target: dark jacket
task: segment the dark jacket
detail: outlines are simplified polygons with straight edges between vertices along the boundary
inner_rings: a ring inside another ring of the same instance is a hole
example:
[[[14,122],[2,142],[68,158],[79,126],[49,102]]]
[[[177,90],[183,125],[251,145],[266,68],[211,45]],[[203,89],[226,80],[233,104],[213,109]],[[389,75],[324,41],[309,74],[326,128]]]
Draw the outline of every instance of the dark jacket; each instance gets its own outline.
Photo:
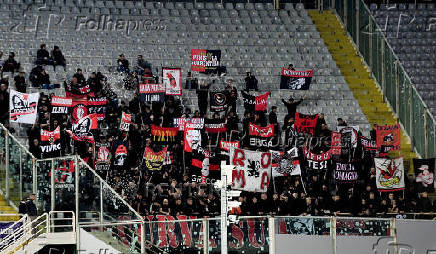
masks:
[[[28,199],[26,202],[27,214],[30,216],[37,216],[37,210],[36,206],[31,199]]]
[[[296,111],[297,107],[303,100],[295,101],[292,103],[290,103],[286,101],[283,98],[282,101],[287,108],[288,112],[288,116],[289,115],[294,118],[295,116]]]
[[[48,60],[49,56],[49,52],[47,50],[43,49],[39,49],[37,52],[37,59],[42,59],[47,58]]]

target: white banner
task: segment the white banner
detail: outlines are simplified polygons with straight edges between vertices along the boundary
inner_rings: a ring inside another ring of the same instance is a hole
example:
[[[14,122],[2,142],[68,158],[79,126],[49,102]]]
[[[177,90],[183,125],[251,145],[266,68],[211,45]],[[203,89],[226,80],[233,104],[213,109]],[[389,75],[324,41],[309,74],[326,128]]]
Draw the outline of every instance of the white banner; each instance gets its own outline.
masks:
[[[165,84],[166,95],[181,95],[181,69],[179,68],[162,68],[163,80],[164,86]]]
[[[404,171],[403,156],[395,159],[379,158],[374,159],[376,170],[376,182],[378,190],[382,192],[385,191],[396,191],[403,190],[405,187],[404,177],[405,173]]]
[[[37,108],[39,97],[39,93],[35,93],[29,94],[21,93],[11,89],[10,92],[10,101],[9,105],[10,109],[10,122],[20,123],[33,124],[35,123],[37,115]]]
[[[230,164],[234,166],[232,173],[232,188],[235,189],[254,192],[266,192],[268,188],[270,182],[271,172],[271,166],[272,162],[271,157],[271,153],[267,152],[262,152],[252,151],[236,148],[231,148],[230,153]]]
[[[301,169],[300,164],[298,158],[298,149],[299,148],[295,147],[285,152],[280,151],[276,151],[270,150],[272,158],[272,177],[291,175],[291,176],[300,175],[301,175]]]

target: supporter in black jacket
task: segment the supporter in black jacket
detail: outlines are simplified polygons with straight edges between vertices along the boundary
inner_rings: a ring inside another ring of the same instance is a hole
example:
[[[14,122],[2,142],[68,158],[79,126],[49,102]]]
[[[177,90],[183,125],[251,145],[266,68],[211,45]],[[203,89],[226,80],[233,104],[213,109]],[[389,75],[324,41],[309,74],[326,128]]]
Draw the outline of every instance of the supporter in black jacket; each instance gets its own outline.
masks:
[[[80,84],[84,84],[86,80],[83,74],[82,69],[78,68],[76,73],[72,76],[76,78],[77,78],[78,83]]]
[[[247,72],[247,75],[245,79],[246,91],[253,90],[258,91],[258,81],[255,77],[255,76],[250,73],[252,72]]]
[[[302,99],[298,101],[294,101],[294,100],[291,96],[288,101],[285,101],[283,98],[282,101],[286,107],[288,111],[288,116],[294,118],[295,118],[295,114],[297,109],[297,106],[304,100]]]
[[[205,117],[203,116],[207,113],[208,101],[209,84],[206,84],[206,82],[202,81],[201,80],[200,85],[196,92],[197,92],[198,98],[198,105],[200,112],[200,117]]]
[[[122,55],[119,55],[119,57],[117,61],[117,68],[118,72],[129,72],[129,61],[125,58],[124,54],[120,54]]]
[[[10,51],[8,59],[3,63],[3,67],[2,69],[1,76],[3,76],[3,72],[10,72],[14,73],[16,71],[20,68],[20,64],[14,59],[15,55],[15,53]]]
[[[9,118],[9,94],[7,90],[9,85],[4,84],[4,83],[0,85],[0,122],[4,124],[5,122],[6,124]]]
[[[24,72],[19,72],[19,74],[18,75],[14,77],[15,86],[18,92],[25,93],[26,93],[26,83],[24,75]]]
[[[50,57],[49,53],[46,48],[46,44],[41,44],[40,48],[37,52],[37,56],[36,63],[38,65],[45,65],[52,64],[51,60],[50,62]]]
[[[64,67],[64,71],[66,71],[66,61],[64,56],[62,53],[62,52],[58,46],[54,46],[54,48],[51,53],[53,61],[53,66],[55,71],[56,69],[56,65],[59,65]]]

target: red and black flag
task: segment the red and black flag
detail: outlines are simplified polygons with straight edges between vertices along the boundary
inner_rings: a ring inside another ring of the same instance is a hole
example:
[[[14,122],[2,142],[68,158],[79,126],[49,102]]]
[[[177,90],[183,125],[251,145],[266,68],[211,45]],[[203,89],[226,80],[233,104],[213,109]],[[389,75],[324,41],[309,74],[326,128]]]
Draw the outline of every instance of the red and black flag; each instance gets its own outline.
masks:
[[[47,158],[60,156],[61,152],[60,132],[60,128],[59,126],[53,131],[48,131],[41,129],[40,137],[41,143],[40,147],[41,151],[41,154],[43,158]]]
[[[72,126],[72,130],[68,131],[71,135],[73,139],[73,140],[80,141],[94,142],[94,138],[93,131],[94,130],[98,129],[98,122],[97,117],[95,114],[91,114],[84,117],[77,121],[77,123],[73,123]]]
[[[401,138],[400,133],[401,129],[399,124],[393,124],[395,125],[376,126],[376,133],[377,147],[380,149],[385,150],[380,152],[387,152],[391,150],[399,150],[401,147]]]
[[[105,119],[106,108],[108,101],[106,97],[88,97],[87,105],[88,107],[88,114],[96,114],[98,120],[102,120]]]
[[[308,133],[313,135],[314,133],[318,118],[318,114],[312,115],[308,115],[297,112],[295,114],[295,120],[294,125],[296,132],[301,133]]]
[[[282,68],[281,74],[281,78],[280,89],[302,90],[308,90],[310,86],[313,74],[313,70],[296,71],[290,69]]]
[[[226,124],[225,119],[207,119],[206,117],[205,121],[204,126],[206,132],[209,133],[221,133],[226,132]]]
[[[52,98],[51,96],[51,103],[52,109],[51,113],[54,114],[68,114],[69,108],[72,107],[73,101],[72,103],[72,98],[64,97],[53,96]]]
[[[191,49],[191,71],[193,71],[205,73],[213,73],[217,72],[220,66],[221,54],[221,50],[215,50],[195,49]]]
[[[255,96],[249,94],[243,91],[241,93],[243,98],[245,110],[252,112],[257,111],[267,111],[267,105],[268,97],[270,94],[270,92],[267,92],[261,95]]]

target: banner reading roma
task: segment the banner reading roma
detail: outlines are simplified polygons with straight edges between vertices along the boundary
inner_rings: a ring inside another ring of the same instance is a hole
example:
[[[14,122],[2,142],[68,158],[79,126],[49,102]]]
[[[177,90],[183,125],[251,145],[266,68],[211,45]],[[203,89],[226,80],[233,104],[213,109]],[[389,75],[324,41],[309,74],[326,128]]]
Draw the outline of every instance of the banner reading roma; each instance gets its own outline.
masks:
[[[380,148],[384,147],[391,148],[388,150],[399,150],[401,146],[400,125],[396,124],[394,125],[376,126],[376,133],[377,147]]]
[[[252,147],[266,147],[270,148],[274,146],[273,142],[274,132],[274,125],[271,124],[265,127],[263,127],[249,123],[249,145]]]
[[[176,141],[176,137],[178,132],[178,128],[171,128],[162,127],[154,125],[151,125],[151,134],[153,137],[153,141],[161,142],[166,143],[170,142],[174,142]]]
[[[146,169],[153,171],[156,170],[161,170],[165,160],[167,153],[167,151],[168,147],[164,147],[161,151],[157,152],[154,152],[150,147],[146,147],[143,156]]]
[[[295,114],[295,124],[294,122],[295,130],[299,133],[308,133],[313,135],[314,133],[318,118],[318,114],[312,115],[307,115],[297,112]]]
[[[308,90],[310,86],[313,74],[313,70],[296,71],[290,69],[282,68],[281,74],[281,78],[280,89],[304,90]]]
[[[252,151],[236,148],[232,148],[230,152],[230,163],[235,166],[232,172],[232,188],[235,189],[253,192],[266,192],[270,183],[271,169],[272,160],[271,159],[271,153],[267,152],[260,152]]]
[[[141,83],[139,86],[140,101],[143,102],[163,102],[165,98],[165,85],[163,84],[156,84]]]
[[[163,83],[165,87],[165,91],[166,95],[181,95],[181,68],[167,68],[163,67],[162,70],[163,79]]]
[[[304,147],[303,148],[303,152],[307,162],[306,169],[311,170],[327,170],[328,168],[328,164],[331,158],[330,150],[324,153],[320,154],[314,154]]]
[[[51,113],[54,114],[68,114],[68,110],[71,106],[72,108],[72,98],[62,97],[55,96],[51,97],[51,103],[52,109]]]
[[[420,183],[422,190],[430,193],[434,192],[434,184],[435,158],[430,158],[432,159],[413,159],[413,162],[415,174],[416,178],[415,178],[417,183]]]
[[[40,150],[41,148],[41,154],[43,158],[47,158],[60,156],[61,149],[60,136],[60,128],[59,126],[53,131],[48,131],[41,129],[40,139],[41,141]]]
[[[227,110],[227,109],[229,105],[229,94],[227,90],[222,90],[224,91],[220,91],[210,92],[210,110],[213,112],[221,112]]]
[[[270,92],[265,92],[267,93],[258,96],[254,96],[249,94],[244,91],[241,92],[243,98],[244,104],[244,106],[246,110],[251,112],[258,111],[266,111],[267,109],[267,103],[268,97],[270,94]]]
[[[221,51],[219,50],[215,50],[195,49],[191,49],[191,71],[201,72],[206,73],[213,73],[217,71],[220,66],[221,55]]]
[[[37,108],[39,97],[39,93],[25,94],[27,93],[21,93],[11,89],[10,92],[9,103],[10,117],[10,121],[17,123],[34,124],[36,120],[37,112]]]
[[[400,157],[395,159],[381,158],[376,158],[374,159],[376,170],[376,183],[377,187],[380,192],[393,191],[397,191],[405,189],[404,174],[405,174],[404,170],[403,157]]]

